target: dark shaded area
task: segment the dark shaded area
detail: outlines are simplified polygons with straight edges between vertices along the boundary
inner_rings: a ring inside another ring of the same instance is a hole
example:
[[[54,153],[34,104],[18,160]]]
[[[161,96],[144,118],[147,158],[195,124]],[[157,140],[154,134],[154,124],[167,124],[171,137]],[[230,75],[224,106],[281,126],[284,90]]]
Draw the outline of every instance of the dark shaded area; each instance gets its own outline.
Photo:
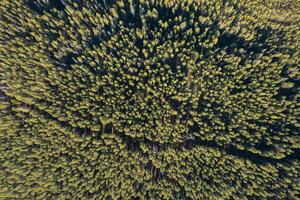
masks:
[[[268,142],[264,139],[263,138],[260,142],[255,145],[255,148],[259,150],[264,152],[269,151],[271,151],[275,149],[274,146],[273,146],[269,144],[266,143]]]
[[[225,148],[214,141],[208,141],[204,140],[197,136],[195,136],[191,139],[186,139],[183,143],[179,142],[175,143],[167,143],[161,144],[161,143],[149,140],[150,139],[143,138],[143,142],[147,145],[154,146],[158,149],[157,150],[166,148],[167,146],[171,146],[174,148],[182,148],[183,146],[189,149],[192,147],[198,146],[211,147],[209,148],[217,149],[221,152],[223,152],[227,154],[232,155],[245,160],[249,160],[256,164],[260,164],[273,163],[271,164],[280,163],[288,163],[293,160],[299,160],[300,158],[300,150],[296,149],[294,149],[294,153],[291,154],[286,156],[285,158],[277,159],[256,154],[246,150],[237,149],[236,147],[231,144],[226,144]],[[141,152],[140,150],[139,143],[140,139],[136,138],[131,138],[133,137],[123,134],[122,133],[122,137],[126,144],[130,144],[134,141],[133,149],[131,145],[128,146],[131,146],[130,150],[137,150]]]
[[[79,55],[77,55],[74,53],[71,52],[69,53],[68,54],[64,56],[60,59],[61,63],[63,63],[64,68],[67,69],[72,69],[71,65],[72,66],[74,63],[75,65],[75,58]]]
[[[6,98],[6,96],[4,92],[2,91],[2,87],[0,85],[0,100]]]
[[[104,127],[104,133],[110,134],[113,133],[113,125],[111,124],[106,124]]]
[[[176,115],[172,115],[171,118],[171,122],[172,124],[176,124],[177,115],[176,117]]]
[[[68,53],[68,54],[60,59],[68,66],[75,64],[75,62],[74,58],[78,56],[77,55],[73,53]]]
[[[272,62],[279,62],[280,60],[280,58],[278,57],[273,57],[272,60]]]
[[[170,106],[175,110],[179,110],[180,104],[180,102],[176,100],[172,99],[170,99],[169,102],[170,102]]]
[[[218,41],[218,44],[217,44],[220,48],[224,48],[226,47],[230,48],[228,50],[230,51],[232,48],[237,47],[241,48],[245,46],[246,43],[245,40],[237,35],[231,34],[229,33],[225,33],[221,35]],[[233,52],[228,52],[229,54]]]
[[[251,76],[248,77],[242,80],[244,85],[247,85],[251,83],[253,79]]]
[[[198,101],[198,106],[197,110],[198,112],[202,112],[206,110],[205,109],[207,106],[208,101],[203,98],[203,96],[201,96]]]
[[[196,123],[194,123],[193,126],[192,125],[189,129],[189,132],[193,133],[201,131],[200,130],[200,128],[198,124]]]
[[[84,5],[88,6],[86,7],[90,7],[92,6],[96,8],[97,12],[102,14],[107,13],[110,8],[116,3],[116,0],[102,1],[104,0],[94,0],[90,1],[80,0],[75,1],[79,4],[79,6],[80,10],[83,6]]]
[[[120,133],[120,138],[121,136],[122,140],[126,145],[128,150],[135,151],[143,152],[141,148],[140,147],[140,141],[137,139],[131,138],[133,137],[128,136],[124,133]]]
[[[54,8],[60,11],[65,10],[65,7],[61,0],[48,0],[49,4],[50,9],[51,8]]]
[[[24,31],[16,31],[15,34],[16,36],[21,38],[24,39],[28,37],[33,37],[30,35],[30,31],[28,30]]]
[[[224,121],[224,123],[226,127],[230,125],[232,121],[230,114],[231,113],[225,112],[221,113],[221,114],[220,118],[223,123]]]
[[[99,87],[97,91],[97,93],[100,97],[101,96],[104,94],[104,88],[103,87]]]
[[[168,66],[170,66],[171,69],[173,73],[177,73],[178,69],[179,66],[180,68],[179,62],[177,56],[176,56],[172,58],[171,57],[166,59],[165,62]]]
[[[279,100],[285,97],[286,98],[289,100],[294,100],[294,99],[298,92],[299,94],[300,86],[300,80],[295,78],[297,77],[290,77],[289,67],[298,68],[298,66],[292,65],[294,66],[285,65],[282,70],[280,75],[288,80],[285,81],[288,82],[289,82],[294,84],[292,88],[281,88],[277,90],[277,94],[274,95],[274,98],[277,100]]]
[[[101,40],[99,36],[97,36],[92,33],[90,38],[88,42],[88,47],[92,49],[93,49],[93,46],[98,46],[99,45]]]
[[[254,163],[257,164],[276,163],[280,162],[281,163],[286,163],[290,161],[288,160],[299,159],[300,157],[296,158],[296,154],[299,152],[296,152],[282,159],[276,159],[255,154],[246,150],[242,150],[238,149],[232,145],[230,144],[226,146],[225,153],[236,156],[236,157],[241,158],[245,160],[250,160]],[[218,145],[216,142],[212,141],[204,141],[198,137],[196,137],[195,144],[196,145],[204,146],[209,147],[215,148],[221,151],[221,152],[224,151],[223,147]]]
[[[252,44],[247,44],[246,49],[245,47],[246,53],[246,54],[255,53],[255,54],[262,53],[263,50],[267,50],[271,49],[271,48],[267,42],[267,41],[272,34],[273,30],[271,28],[267,27],[263,28],[258,28],[256,31],[257,37],[254,38]]]
[[[48,3],[42,3],[38,1],[32,0],[23,0],[24,5],[28,6],[29,9],[36,13],[41,15],[45,11],[49,11],[54,8],[60,11],[61,11],[65,10],[65,6],[62,1],[63,0],[48,0]]]
[[[52,32],[48,31],[50,32],[46,32],[47,39],[52,42],[53,41],[58,40],[56,39],[60,36],[58,35],[60,34]],[[50,27],[45,23],[47,22],[43,23],[42,22],[42,26],[45,28],[52,28]]]
[[[143,40],[139,38],[138,37],[135,43],[135,46],[140,49],[143,49]]]
[[[126,27],[131,28],[142,28],[142,21],[141,21],[139,5],[140,4],[138,0],[134,0],[134,9],[135,11],[133,15],[130,10],[130,5],[129,3],[125,3],[124,6],[124,10],[128,11],[125,13],[124,13],[119,9],[118,8],[118,13],[120,17],[124,23]]]
[[[292,135],[298,135],[300,133],[300,129],[295,126],[291,124],[286,124],[285,126],[284,124],[284,129],[290,131],[288,132]]]
[[[150,30],[155,30],[156,27],[158,27],[158,21],[156,19],[152,18],[148,18],[147,21],[147,26],[149,29]]]
[[[105,200],[112,200],[112,198],[109,194],[108,197],[107,195]]]
[[[258,55],[264,52],[264,56],[270,56],[274,50],[277,52],[281,52],[286,49],[281,48],[285,41],[285,32],[279,30],[275,30],[270,27],[265,27],[256,29],[256,37],[252,40],[248,42],[243,38],[237,35],[225,32],[221,33],[217,45],[216,43],[216,48],[225,49],[228,54],[232,54],[234,53],[241,57],[240,65],[244,65],[246,60],[252,61]],[[281,58],[274,57],[272,62],[279,62]],[[275,33],[278,39],[274,40],[272,37]],[[239,52],[238,49],[243,49],[246,51],[243,53]],[[219,63],[219,64],[222,68],[227,63]]]
[[[282,99],[282,97],[286,97],[287,99],[292,101],[299,91],[297,91],[299,90],[295,87],[291,88],[288,89],[286,88],[281,88],[278,90],[276,95],[274,95],[274,97],[277,101],[278,100]]]
[[[23,3],[28,6],[29,9],[36,13],[41,15],[41,13],[42,15],[45,8],[45,5],[42,5],[37,2],[38,1],[30,0],[24,0]]]
[[[230,90],[230,95],[233,95],[243,92],[243,89],[239,88],[234,88]]]
[[[274,34],[272,28],[268,27],[262,27],[264,28],[259,28],[256,30],[256,34],[259,36],[255,38],[254,43],[256,45],[255,47],[262,49],[269,49],[270,47],[267,42],[267,40],[272,36],[270,35]],[[260,46],[257,46],[258,45]]]

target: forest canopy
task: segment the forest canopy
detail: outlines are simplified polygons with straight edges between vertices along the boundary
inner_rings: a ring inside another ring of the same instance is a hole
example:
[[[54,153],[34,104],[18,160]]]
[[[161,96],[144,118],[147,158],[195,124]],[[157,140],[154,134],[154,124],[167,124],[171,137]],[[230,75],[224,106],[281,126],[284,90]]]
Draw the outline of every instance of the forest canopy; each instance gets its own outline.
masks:
[[[300,0],[126,0],[0,0],[0,199],[159,199],[215,199],[300,199],[300,134]]]

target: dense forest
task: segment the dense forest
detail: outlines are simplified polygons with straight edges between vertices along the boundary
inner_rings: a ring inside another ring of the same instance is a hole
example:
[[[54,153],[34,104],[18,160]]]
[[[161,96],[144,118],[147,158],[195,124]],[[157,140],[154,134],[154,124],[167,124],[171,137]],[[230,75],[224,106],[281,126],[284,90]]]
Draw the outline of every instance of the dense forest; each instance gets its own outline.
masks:
[[[6,200],[41,199],[76,199],[115,200],[164,199],[193,200],[250,199],[289,200],[300,199],[300,0],[75,0],[0,0],[0,199]]]

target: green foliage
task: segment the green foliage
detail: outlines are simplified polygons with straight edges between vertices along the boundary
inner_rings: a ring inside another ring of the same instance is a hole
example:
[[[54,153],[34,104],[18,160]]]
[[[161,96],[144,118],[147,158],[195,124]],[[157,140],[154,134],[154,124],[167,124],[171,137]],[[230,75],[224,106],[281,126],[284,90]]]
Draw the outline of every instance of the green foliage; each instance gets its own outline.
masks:
[[[0,0],[0,194],[0,199],[295,199],[300,198],[300,140],[299,129],[300,103],[299,99],[300,71],[300,3],[296,0],[283,1],[275,0],[234,0],[230,1],[200,0],[163,0],[159,1],[131,0],[90,0],[82,1],[60,0],[16,1]]]

